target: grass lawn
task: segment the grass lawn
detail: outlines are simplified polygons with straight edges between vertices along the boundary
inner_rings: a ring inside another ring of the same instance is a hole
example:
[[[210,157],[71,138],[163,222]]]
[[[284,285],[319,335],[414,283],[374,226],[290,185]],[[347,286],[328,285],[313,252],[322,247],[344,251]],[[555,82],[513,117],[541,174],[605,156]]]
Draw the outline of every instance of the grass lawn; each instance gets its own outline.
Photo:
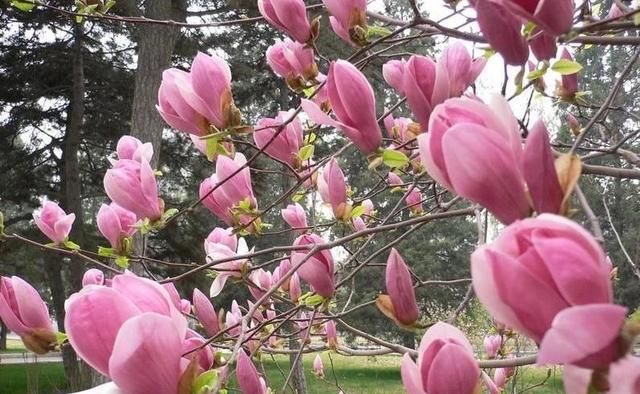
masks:
[[[341,389],[347,394],[403,394],[399,371],[400,358],[390,356],[365,358],[345,357],[332,354],[334,368],[332,369],[329,354],[325,352],[322,355],[326,376],[323,380],[311,375],[311,365],[315,355],[307,355],[304,359],[306,376],[310,394],[338,393],[336,378]],[[62,364],[31,364],[29,365],[0,365],[0,393],[5,394],[51,394],[64,393],[64,378]],[[510,386],[504,393],[513,393],[558,394],[563,393],[559,368],[551,371],[547,380],[547,369],[529,367],[520,369],[516,379],[516,390],[512,391]],[[264,368],[271,388],[280,394],[287,372],[288,358],[279,356],[272,359],[269,355],[263,355],[262,365],[258,364],[259,370]],[[231,382],[230,388],[235,387],[235,382]],[[231,394],[237,392],[230,389]],[[543,386],[536,386],[543,382]]]
[[[43,363],[41,364],[30,364],[0,365],[0,391],[3,394],[52,394],[65,393],[65,378],[62,363]]]

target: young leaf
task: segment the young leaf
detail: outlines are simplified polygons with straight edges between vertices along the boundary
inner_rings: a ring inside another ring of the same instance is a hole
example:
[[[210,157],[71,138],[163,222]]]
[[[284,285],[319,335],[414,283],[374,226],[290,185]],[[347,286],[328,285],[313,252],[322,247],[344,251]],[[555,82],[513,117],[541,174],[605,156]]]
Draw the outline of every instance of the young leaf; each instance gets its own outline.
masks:
[[[354,207],[351,212],[351,218],[355,218],[359,217],[363,215],[365,211],[365,208],[361,205],[357,205],[359,206]]]
[[[401,152],[396,150],[387,149],[383,151],[382,159],[384,164],[391,168],[403,168],[409,163],[409,159],[406,155]]]
[[[36,4],[32,2],[26,1],[12,1],[11,4],[14,7],[24,12],[29,12],[34,8],[36,7]]]
[[[115,260],[116,265],[121,268],[125,269],[129,267],[129,259],[125,256],[118,256]]]
[[[99,247],[98,250],[98,255],[104,257],[110,257],[114,255],[114,250],[111,248],[103,247]]]
[[[578,73],[583,68],[581,64],[577,62],[565,59],[558,59],[551,67],[552,70],[562,75],[570,75]]]
[[[309,159],[313,156],[315,150],[314,145],[306,145],[302,147],[298,153],[298,155],[301,161],[305,161]]]

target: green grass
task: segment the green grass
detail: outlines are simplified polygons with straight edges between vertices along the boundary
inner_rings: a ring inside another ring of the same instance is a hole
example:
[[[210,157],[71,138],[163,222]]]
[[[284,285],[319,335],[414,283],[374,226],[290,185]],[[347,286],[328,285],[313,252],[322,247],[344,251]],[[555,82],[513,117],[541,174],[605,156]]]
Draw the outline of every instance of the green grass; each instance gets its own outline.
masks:
[[[4,394],[50,394],[65,393],[64,387],[66,383],[62,363],[40,363],[34,364],[0,365],[0,391]]]
[[[375,357],[346,357],[332,354],[333,368],[328,353],[324,352],[322,356],[326,376],[322,380],[311,374],[311,365],[315,355],[306,355],[304,359],[305,372],[310,394],[338,393],[336,377],[340,388],[347,394],[403,394],[399,371],[400,358],[391,356]],[[64,393],[65,380],[62,364],[31,364],[27,365],[0,365],[0,393],[5,394],[51,394]],[[563,394],[560,369],[552,369],[547,380],[547,369],[528,367],[520,369],[516,378],[516,393],[553,394]],[[262,362],[257,365],[259,370],[265,370],[270,387],[278,393],[282,394],[281,389],[288,371],[288,357],[278,356],[273,359],[268,355],[263,355]],[[512,393],[510,386],[504,393]],[[229,387],[234,387],[236,383],[232,381]],[[543,386],[536,386],[543,382]]]

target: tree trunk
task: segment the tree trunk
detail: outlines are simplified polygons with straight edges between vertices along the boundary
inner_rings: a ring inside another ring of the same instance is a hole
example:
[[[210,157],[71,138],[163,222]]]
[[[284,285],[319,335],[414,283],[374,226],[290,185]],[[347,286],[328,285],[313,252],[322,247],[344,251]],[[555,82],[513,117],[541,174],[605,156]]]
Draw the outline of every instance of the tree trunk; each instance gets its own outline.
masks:
[[[58,329],[64,332],[64,320],[65,314],[64,305],[66,297],[66,293],[62,276],[63,265],[61,256],[54,254],[47,254],[45,257],[45,270],[48,276],[55,318],[58,324]],[[64,365],[65,375],[71,391],[78,391],[85,388],[81,381],[82,376],[76,354],[71,346],[67,345],[62,348],[63,367]]]
[[[295,362],[296,354],[290,354],[290,367],[292,371],[291,384],[294,389],[296,394],[307,394],[307,387],[304,372],[303,359],[301,356],[297,363]],[[279,91],[280,111],[284,111],[288,110],[289,98],[288,93],[288,89],[284,81],[281,81]],[[285,194],[292,185],[289,177],[282,175],[282,193]],[[297,349],[299,346],[297,338],[291,337],[289,340],[289,349]],[[285,239],[287,245],[293,244],[295,236],[294,232],[289,232]],[[283,209],[287,208],[287,203],[285,200],[282,204]]]
[[[1,321],[0,322],[0,350],[6,350],[7,348],[7,338],[8,330],[5,324]]]
[[[69,213],[74,213],[76,217],[70,237],[76,243],[83,245],[83,212],[82,208],[80,172],[78,155],[84,112],[84,103],[85,87],[83,57],[82,51],[83,45],[83,26],[77,23],[74,27],[74,41],[72,53],[72,89],[67,110],[67,121],[65,133],[62,159],[63,163],[61,181],[62,185],[60,199],[65,210]],[[46,270],[49,278],[56,319],[60,331],[64,331],[64,303],[67,296],[64,285],[63,269],[68,268],[71,291],[74,292],[80,289],[84,269],[82,261],[78,259],[66,260],[66,267],[62,263],[62,257],[55,255],[45,257]],[[73,349],[69,346],[65,346],[62,350],[64,368],[67,380],[72,390],[80,390],[88,387],[88,382],[81,371],[77,357]]]
[[[138,47],[138,55],[130,134],[145,142],[151,142],[154,149],[154,155],[151,165],[154,169],[159,162],[162,132],[166,125],[157,112],[156,108],[158,91],[161,81],[163,71],[171,66],[171,58],[180,30],[178,26],[148,24],[139,24],[137,28],[136,35]],[[155,19],[171,19],[181,21],[185,21],[186,9],[185,0],[154,0],[145,2],[145,17]]]

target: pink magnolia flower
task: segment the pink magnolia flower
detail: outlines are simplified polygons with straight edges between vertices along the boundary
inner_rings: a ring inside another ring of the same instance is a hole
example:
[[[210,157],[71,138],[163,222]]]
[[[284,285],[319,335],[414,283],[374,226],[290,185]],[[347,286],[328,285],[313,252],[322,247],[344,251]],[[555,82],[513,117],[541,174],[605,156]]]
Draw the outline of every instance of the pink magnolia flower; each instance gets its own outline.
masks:
[[[556,89],[557,95],[566,100],[572,100],[575,96],[579,89],[578,77],[578,73],[566,75],[562,75]],[[561,59],[572,61],[574,60],[571,54],[566,47],[561,50]]]
[[[366,12],[366,0],[322,0],[331,15],[330,18],[330,25],[336,34],[345,41],[353,45],[362,46],[366,45],[366,38],[365,34],[367,29]]]
[[[183,352],[185,359],[191,360],[195,361],[202,371],[208,371],[213,365],[215,361],[215,356],[211,347],[207,343],[205,339],[193,330],[187,329],[186,339],[183,342]]]
[[[444,49],[438,61],[443,64],[448,76],[449,88],[449,97],[454,97],[462,95],[467,88],[473,84],[483,70],[486,64],[486,58],[480,57],[473,59],[468,51],[460,41],[454,41]]]
[[[408,354],[404,354],[401,365],[401,376],[404,387],[408,394],[445,394],[449,393],[464,394],[472,394],[477,392],[480,376],[480,370],[473,356],[473,348],[463,333],[459,329],[440,321],[428,329],[421,341],[418,351],[418,357],[415,363]]]
[[[417,55],[412,56],[407,60],[393,60],[383,65],[383,75],[388,83],[400,94],[406,97],[407,103],[420,125],[420,130],[425,131],[429,123],[429,119],[435,106],[443,102],[448,98],[461,95],[476,79],[483,69],[486,61],[482,58],[472,59],[463,44],[456,42],[446,47],[437,63],[429,57]]]
[[[233,251],[236,251],[238,247],[238,240],[237,236],[233,233],[233,229],[229,228],[225,229],[217,227],[209,234],[205,240],[204,245],[205,254],[208,255],[214,253],[214,249],[216,244],[221,244]]]
[[[569,128],[574,135],[579,135],[581,132],[581,127],[580,123],[576,117],[572,114],[568,112],[566,119]]]
[[[362,217],[355,217],[351,219],[351,224],[353,228],[356,232],[364,230],[367,226]]]
[[[411,187],[411,188],[405,200],[406,205],[412,214],[417,215],[421,214],[423,211],[422,203],[423,199],[422,193],[415,187]]]
[[[248,355],[243,350],[239,350],[236,366],[236,374],[238,383],[240,390],[243,394],[267,394],[268,392],[265,381],[259,374],[255,366]]]
[[[290,278],[289,283],[289,296],[292,302],[297,302],[300,297],[302,293],[299,276],[297,273],[293,273]]]
[[[33,218],[36,225],[44,235],[45,235],[52,241],[57,244],[62,244],[68,237],[75,219],[75,214],[72,213],[67,215],[63,209],[56,203],[48,200],[43,203],[41,208],[33,213]]]
[[[153,155],[153,147],[151,143],[143,143],[138,139],[132,136],[126,135],[119,139],[116,147],[117,159],[124,159],[140,161],[143,158],[150,162]]]
[[[244,155],[240,153],[236,153],[233,160],[225,156],[220,156],[216,162],[216,172],[210,177],[206,179],[201,183],[199,191],[200,198],[204,198],[203,203],[211,212],[228,225],[243,225],[248,223],[253,219],[249,212],[241,208],[241,204],[246,204],[249,210],[253,210],[257,209],[257,202],[253,193],[250,170],[248,166],[240,170],[246,163],[246,159]]]
[[[303,0],[258,0],[258,8],[262,16],[274,27],[286,33],[300,43],[305,43],[309,41],[313,38],[310,23],[308,19],[305,5]]]
[[[611,267],[598,243],[587,231],[572,221],[556,215],[543,214],[535,218],[518,221],[507,227],[494,242],[478,248],[471,256],[471,267],[473,283],[477,296],[494,318],[520,331],[541,345],[538,362],[571,363],[580,366],[595,368],[605,366],[617,358],[616,341],[625,318],[626,308],[613,304],[612,286],[609,277]]]
[[[304,230],[308,226],[305,212],[302,206],[297,203],[289,204],[286,209],[281,209],[281,214],[284,220],[288,224],[293,228],[296,228]]]
[[[376,115],[376,103],[373,90],[366,78],[354,65],[344,60],[339,60],[331,64],[326,83],[328,96],[337,121],[326,115],[317,104],[304,98],[301,102],[302,107],[307,114],[315,123],[339,128],[364,154],[370,154],[376,151],[382,143],[382,136]]]
[[[331,349],[337,349],[338,343],[336,324],[334,320],[328,320],[325,324],[325,330],[327,342],[327,346]]]
[[[318,68],[315,62],[315,56],[313,48],[302,43],[285,38],[283,41],[278,41],[267,49],[266,55],[267,63],[276,75],[286,79],[289,84],[293,89],[304,88],[309,83],[313,83],[318,74]]]
[[[214,261],[224,259],[230,260],[216,264],[212,268],[217,274],[211,286],[210,293],[210,297],[215,297],[220,294],[226,282],[230,278],[242,278],[242,269],[249,264],[248,260],[243,258],[233,259],[236,255],[244,255],[250,252],[244,238],[238,239],[238,245],[236,250],[231,249],[227,245],[220,243],[209,243],[207,251],[207,257],[208,261]]]
[[[617,4],[614,1],[609,11],[606,18],[609,19],[622,17],[624,15],[624,11],[619,8]]]
[[[112,354],[109,360],[109,375],[117,387],[127,394],[146,394],[150,393],[165,394],[177,394],[180,384],[188,363],[183,361],[183,340],[186,330],[186,320],[183,326],[177,326],[171,318],[157,313],[143,313],[124,322],[115,339]]]
[[[501,389],[505,388],[508,379],[512,376],[515,371],[515,368],[497,368],[494,372],[493,381],[497,388]]]
[[[489,335],[484,337],[483,343],[485,351],[487,357],[491,359],[496,358],[497,355],[502,346],[502,335]]]
[[[430,120],[429,133],[418,136],[421,160],[431,177],[451,191],[482,205],[492,212],[502,223],[509,224],[515,220],[529,216],[531,208],[527,196],[529,192],[537,212],[559,213],[564,195],[558,180],[546,129],[540,121],[532,129],[523,154],[518,124],[503,96],[494,96],[488,105],[476,100],[467,98],[454,98],[437,107]]]
[[[565,33],[571,28],[573,21],[574,4],[573,0],[470,0],[471,5],[476,9],[477,21],[484,36],[494,49],[501,54],[508,64],[521,65],[527,61],[528,55],[527,39],[521,33],[523,24],[527,21],[533,22],[546,34],[556,37]]]
[[[320,354],[317,354],[313,362],[313,374],[320,378],[324,378],[324,366]]]
[[[227,62],[217,56],[198,53],[193,62],[190,73],[175,69],[164,70],[163,79],[159,91],[157,109],[165,121],[175,128],[199,136],[209,134],[209,124],[219,129],[224,129],[239,122],[237,110],[234,105],[231,90],[231,72]]]
[[[122,243],[124,238],[131,237],[137,230],[134,226],[137,221],[136,214],[121,207],[114,202],[109,205],[103,203],[97,215],[97,225],[99,230],[102,234],[109,242],[114,251],[124,251],[124,246]]]
[[[331,206],[336,219],[345,220],[349,218],[351,209],[347,199],[347,188],[345,179],[342,171],[335,158],[332,158],[324,168],[317,181],[317,188],[323,201]]]
[[[44,354],[51,350],[57,341],[49,315],[48,308],[36,290],[29,283],[16,276],[10,277],[0,277],[0,318],[9,330],[20,336],[26,348],[38,354]]]
[[[193,292],[192,300],[194,313],[197,319],[202,325],[207,335],[212,336],[216,335],[220,330],[220,319],[208,297],[205,296],[201,291],[196,288]]]
[[[197,99],[192,87],[191,74],[182,70],[171,68],[163,72],[162,77],[162,81],[158,93],[158,102],[156,108],[161,117],[173,128],[198,136],[202,136],[209,133],[209,128],[210,120],[203,114],[189,104],[185,97],[193,97],[192,101]]]
[[[272,274],[272,283],[276,283],[284,276],[289,272],[291,268],[291,264],[289,259],[283,259],[280,263],[274,270]],[[281,285],[281,289],[286,292],[289,288],[291,277],[289,280],[285,280],[283,284]]]
[[[89,269],[84,273],[82,281],[82,285],[83,287],[91,285],[104,285],[105,281],[104,273],[97,269]]]
[[[327,249],[323,249],[310,256],[297,270],[297,274],[310,285],[315,292],[326,298],[330,298],[333,294],[335,289],[334,276],[334,263],[331,251]],[[316,245],[321,245],[326,243],[321,237],[315,234],[305,234],[298,237],[294,242],[293,246],[308,245],[312,247]],[[295,266],[301,262],[307,254],[306,250],[302,251],[296,251],[292,253],[291,260],[292,265]]]
[[[294,167],[299,167],[301,164],[298,155],[300,149],[303,145],[303,126],[299,117],[295,116],[292,121],[285,125],[283,130],[279,131],[279,128],[295,113],[292,111],[285,112],[281,111],[276,118],[263,118],[258,121],[253,136],[256,145],[259,149],[263,149],[269,155]]]
[[[415,138],[421,132],[419,124],[415,123],[412,119],[403,117],[398,118],[394,118],[392,114],[390,114],[384,118],[384,124],[388,134],[397,141],[403,143],[407,143]],[[403,151],[407,152],[408,150],[403,148]]]
[[[613,394],[637,394],[640,390],[640,358],[629,355],[610,365],[608,377],[609,389],[605,391],[598,390],[598,392]],[[570,365],[565,365],[563,372],[563,381],[566,394],[587,394],[593,392],[590,387],[594,371]]]
[[[549,60],[555,56],[557,51],[556,38],[555,36],[546,33],[538,27],[535,27],[531,33],[531,37],[529,41],[529,45],[532,52],[536,58],[540,61],[545,60]]]
[[[232,305],[230,311],[227,311],[225,315],[225,328],[232,337],[236,337],[242,333],[242,321],[243,317],[242,312],[235,298],[232,302]]]
[[[376,303],[379,309],[386,315],[403,326],[409,327],[415,324],[419,317],[419,309],[417,304],[410,271],[401,256],[395,248],[392,248],[388,258],[385,274],[385,280],[387,295],[380,295]]]
[[[387,181],[390,186],[399,186],[404,185],[404,181],[398,175],[393,172],[389,172],[387,177]]]
[[[265,269],[258,269],[251,272],[248,279],[256,286],[248,286],[249,291],[256,300],[259,300],[267,291],[271,289],[273,281],[272,278],[272,273],[264,270]]]
[[[139,218],[147,218],[152,221],[159,219],[164,211],[164,203],[158,196],[158,187],[155,173],[145,158],[141,158],[140,161],[125,159],[119,160],[113,164],[113,168],[106,171],[103,182],[106,193],[112,201],[124,209],[134,213]]]
[[[140,317],[148,312],[166,317],[176,329],[186,330],[186,320],[182,314],[175,306],[165,288],[153,281],[127,273],[113,278],[111,287],[101,286],[87,286],[70,297],[66,305],[66,314],[64,324],[70,343],[81,359],[105,376],[110,376],[119,387],[124,388],[112,373],[112,361],[116,356],[115,345],[125,322],[135,317]],[[129,350],[133,352],[136,334],[128,331],[126,338],[132,340]],[[163,333],[158,330],[152,337],[164,338]],[[141,366],[152,368],[145,363]],[[167,355],[158,358],[165,359]]]

